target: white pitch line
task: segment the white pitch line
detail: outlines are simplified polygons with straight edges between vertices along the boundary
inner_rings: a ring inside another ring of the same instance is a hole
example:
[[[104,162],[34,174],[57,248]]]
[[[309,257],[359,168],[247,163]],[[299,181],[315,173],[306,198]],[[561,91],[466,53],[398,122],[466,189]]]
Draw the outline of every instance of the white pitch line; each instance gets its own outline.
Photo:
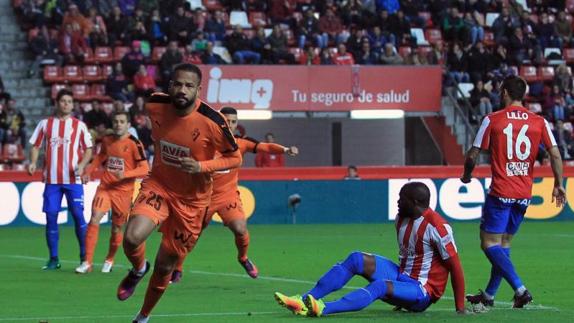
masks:
[[[64,320],[78,320],[99,319],[122,318],[133,318],[135,315],[115,314],[110,315],[74,316],[41,317],[24,317],[4,318],[0,318],[0,321],[22,321],[31,320],[35,321]],[[153,318],[166,317],[170,318],[181,317],[203,317],[238,316],[261,315],[277,314],[282,313],[278,311],[276,312],[224,312],[202,313],[185,313],[163,314],[154,314],[149,317]]]
[[[252,280],[252,278],[243,274],[234,273],[212,272],[193,270],[187,270],[187,272],[194,274],[240,278]],[[317,282],[313,281],[267,276],[258,276],[257,279],[271,281],[275,281],[291,283],[296,283],[313,285]],[[529,304],[528,307],[531,310],[545,310],[560,311],[560,309],[556,307],[545,306],[540,304]],[[45,258],[25,256],[21,255],[0,255],[1,257],[32,260],[45,261]],[[513,302],[496,301],[495,304],[502,306],[512,306]],[[344,286],[343,289],[354,289],[361,288],[361,286]],[[79,263],[76,261],[64,260],[60,260],[60,262],[69,263]],[[443,296],[442,299],[449,300],[454,300],[454,298],[450,296]],[[127,268],[129,267],[121,264],[113,264],[117,267]],[[100,263],[94,263],[94,265],[103,265]]]

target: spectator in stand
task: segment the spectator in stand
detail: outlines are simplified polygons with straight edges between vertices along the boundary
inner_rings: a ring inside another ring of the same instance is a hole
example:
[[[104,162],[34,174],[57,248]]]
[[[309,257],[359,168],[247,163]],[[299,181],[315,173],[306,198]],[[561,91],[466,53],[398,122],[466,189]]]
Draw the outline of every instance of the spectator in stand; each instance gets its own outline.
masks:
[[[193,21],[187,17],[186,18],[184,7],[180,5],[176,7],[176,13],[169,18],[168,27],[169,32],[168,37],[170,41],[177,41],[183,44],[188,44],[191,42],[193,29],[194,31]]]
[[[264,168],[265,167],[284,167],[284,160],[283,153],[280,154],[270,153],[258,151],[255,158],[255,163],[256,167]],[[268,132],[265,136],[265,143],[274,143],[275,139],[273,133]]]
[[[394,35],[396,39],[396,44],[400,45],[401,44],[408,44],[413,42],[412,46],[416,44],[416,39],[413,39],[410,32],[411,28],[410,23],[404,15],[404,13],[400,10],[398,10],[395,15],[393,15],[389,18],[391,23],[390,30]]]
[[[133,105],[130,110],[131,120],[131,124],[136,130],[138,139],[142,142],[147,155],[149,160],[153,155],[153,141],[151,137],[151,123],[146,111],[145,110],[145,100],[141,97],[137,97]]]
[[[334,54],[332,59],[335,65],[354,65],[355,61],[353,55],[349,52],[347,52],[346,44],[342,43],[338,45],[338,50],[336,54],[335,55]]]
[[[262,26],[257,27],[255,36],[250,40],[250,46],[253,50],[261,55],[261,64],[272,64],[272,50],[267,37],[265,33],[265,30]]]
[[[208,42],[206,38],[205,39],[205,34],[201,31],[199,31],[194,38],[191,43],[191,47],[193,51],[202,52],[206,49],[207,43]]]
[[[289,25],[290,27],[293,26],[293,18],[292,20],[293,13],[296,9],[297,5],[297,0],[278,0],[274,1],[270,1],[270,7],[269,16],[273,24],[279,24],[281,23]]]
[[[313,9],[309,9],[305,12],[305,16],[300,20],[297,28],[297,32],[298,42],[299,48],[304,48],[308,39],[316,41],[316,46],[323,48],[327,46],[328,42],[328,36],[325,34],[321,34],[319,28],[319,20],[315,16]]]
[[[510,37],[508,46],[510,54],[509,62],[513,65],[521,66],[525,60],[530,60],[531,45],[530,41],[525,37],[521,28],[515,28],[512,36]]]
[[[41,0],[31,0],[27,2],[27,7],[25,8],[24,15],[26,18],[26,20],[37,28],[44,27],[48,21],[45,13],[46,11],[46,5],[45,1]]]
[[[356,62],[357,64],[366,65],[376,65],[379,60],[379,59],[375,51],[371,50],[370,45],[368,39],[365,39],[362,44],[362,48],[358,55],[356,56],[357,58]]]
[[[126,36],[128,29],[128,19],[122,12],[119,6],[114,6],[111,14],[106,21],[106,25],[109,38],[109,45],[115,45],[115,42],[126,43]]]
[[[469,82],[470,78],[467,72],[468,65],[468,61],[459,43],[454,42],[452,45],[451,49],[447,55],[447,66],[448,70],[447,75],[448,79],[447,84],[451,85],[455,85],[462,82]]]
[[[532,20],[530,13],[524,10],[523,14],[520,19],[520,26],[523,30],[525,33],[538,35],[538,24]]]
[[[374,26],[371,32],[367,34],[367,36],[370,42],[372,49],[378,52],[382,50],[386,43],[391,42],[394,46],[395,44],[395,38],[393,34],[389,34],[385,35],[379,26]]]
[[[212,42],[219,41],[223,41],[225,37],[225,25],[224,16],[221,10],[217,10],[211,17],[207,19],[204,30],[207,34],[207,39]]]
[[[247,37],[243,32],[243,28],[239,25],[236,25],[233,32],[225,38],[225,45],[232,56],[234,61],[238,64],[244,64],[248,61],[254,64],[259,64],[262,55],[252,50],[249,39]]]
[[[223,0],[222,2],[224,6],[230,10],[245,11],[249,10],[248,9],[248,1],[246,0]]]
[[[40,65],[45,64],[54,64],[58,66],[61,66],[63,62],[63,58],[59,55],[58,50],[58,42],[55,40],[46,37],[48,34],[47,30],[46,32],[41,32],[35,37],[31,39],[29,44],[30,48],[35,56],[34,62],[28,72],[28,76],[32,77],[36,75]],[[43,29],[47,29],[44,25]]]
[[[143,13],[142,9],[138,8],[135,11],[133,16],[128,18],[128,36],[127,40],[130,41],[135,40],[139,40],[141,41],[149,39],[149,33],[146,27],[146,18]]]
[[[320,59],[320,65],[332,65],[334,64],[331,56],[330,50],[327,48],[323,48],[322,50],[321,48]]]
[[[26,121],[24,115],[16,106],[16,101],[12,99],[9,99],[4,110],[3,116],[4,120],[0,122],[0,124],[4,125],[4,130],[6,137],[2,138],[2,143],[11,142],[7,139],[9,132],[13,136],[17,138],[16,142],[20,144],[23,149],[26,147],[27,138],[26,127]]]
[[[85,59],[85,55],[88,49],[88,45],[86,41],[81,32],[80,28],[78,24],[71,25],[67,23],[64,28],[60,33],[59,40],[59,44],[58,48],[60,53],[64,56],[64,60],[65,64],[69,64],[76,63],[82,64]]]
[[[443,21],[442,26],[443,33],[445,40],[450,41],[467,42],[467,31],[464,20],[460,16],[460,14],[457,7],[452,7],[449,14],[445,17]]]
[[[64,16],[63,21],[63,26],[70,25],[75,26],[73,25],[77,24],[81,33],[84,37],[88,37],[92,29],[92,24],[89,19],[88,19],[81,14],[76,4],[73,4],[68,7],[68,10]]]
[[[555,121],[560,120],[565,120],[567,115],[566,106],[566,102],[564,97],[558,85],[553,85],[551,94],[547,96],[545,102],[544,107],[547,117]]]
[[[420,12],[424,11],[423,1],[417,0],[400,0],[400,8],[404,13],[407,18],[413,26],[420,28],[424,28],[425,20],[421,17],[419,15]]]
[[[562,93],[568,93],[572,91],[573,87],[573,79],[571,73],[568,68],[565,64],[562,64],[557,67],[555,71],[554,82],[555,85],[557,85]]]
[[[5,105],[1,104],[0,105],[0,143],[1,145],[4,141],[6,136],[7,123],[6,122],[7,115],[6,117]]]
[[[98,13],[106,17],[108,17],[111,13],[113,9],[114,5],[116,5],[118,1],[114,0],[99,0],[95,1],[88,1],[90,2],[86,4],[90,6],[89,9],[94,8],[95,8]],[[142,2],[142,0],[139,1]]]
[[[10,99],[11,97],[10,93],[6,92],[3,81],[1,75],[0,76],[0,105],[4,105],[6,102],[6,101]]]
[[[525,11],[522,5],[515,0],[508,0],[508,6],[510,15],[516,17],[521,17],[524,11]],[[501,1],[500,1],[501,3],[503,2]]]
[[[170,41],[167,48],[166,52],[162,55],[159,63],[159,67],[162,78],[162,83],[165,89],[167,89],[169,82],[171,78],[173,67],[178,64],[182,63],[183,59],[183,55],[179,50],[177,41]]]
[[[397,46],[397,38],[394,32],[393,20],[397,20],[394,15],[393,18],[389,17],[388,11],[382,10],[379,15],[376,21],[376,25],[375,26],[380,28],[381,32],[385,38],[385,43],[390,40],[394,46]]]
[[[464,38],[466,39],[470,39],[470,44],[474,45],[478,42],[482,42],[484,38],[484,29],[478,20],[476,15],[470,12],[466,12],[465,15],[464,24],[466,29],[469,33],[469,37]]]
[[[375,2],[377,10],[385,10],[389,12],[389,14],[393,14],[398,11],[400,7],[399,2],[398,0],[376,0],[376,2]]]
[[[322,16],[319,20],[319,30],[322,34],[326,34],[330,40],[336,42],[337,44],[346,42],[346,37],[343,33],[343,26],[341,21],[339,17],[335,15],[335,14],[332,8],[328,8],[325,15]],[[325,37],[325,35],[322,36]]]
[[[556,26],[555,26],[554,22],[550,22],[548,14],[544,12],[541,14],[539,24],[537,29],[538,31],[537,37],[543,50],[549,47],[556,47],[561,48],[561,39],[557,32]]]
[[[429,65],[428,61],[425,54],[421,51],[417,50],[410,53],[405,63],[408,65],[413,65],[417,66],[424,65]]]
[[[274,64],[278,64],[282,61],[286,61],[288,65],[289,64],[294,64],[295,60],[294,55],[288,52],[287,38],[280,26],[281,25],[275,24],[272,32],[267,39],[268,44],[271,48],[271,58]]]
[[[134,40],[130,49],[130,51],[125,54],[121,61],[123,71],[126,77],[131,80],[135,74],[139,69],[140,65],[144,64],[144,56],[141,50],[141,42],[137,40]]]
[[[355,26],[351,26],[351,35],[346,42],[347,50],[352,53],[355,57],[358,55],[362,48],[362,43],[364,38],[368,40],[365,30],[359,28]]]
[[[107,40],[107,30],[105,22],[103,17],[98,12],[97,8],[92,6],[89,10],[88,20],[90,21],[92,28],[92,30],[97,27],[103,34],[106,38]]]
[[[560,11],[555,21],[556,31],[557,35],[561,38],[561,42],[563,47],[567,47],[572,45],[573,35],[573,30],[571,22],[566,18],[566,14],[564,11]]]
[[[494,21],[492,27],[492,29],[494,36],[495,43],[504,45],[508,44],[510,37],[515,29],[515,28],[519,26],[519,22],[517,18],[510,15],[510,13],[507,7],[503,7],[500,14]]]
[[[493,112],[493,108],[492,103],[490,97],[490,93],[485,89],[483,81],[479,79],[475,83],[474,87],[470,93],[470,102],[473,107],[479,112],[479,121],[485,116]]]
[[[193,20],[197,30],[199,31],[203,31],[204,30],[207,16],[207,14],[203,8],[199,7],[200,8],[196,8],[194,13],[193,14],[192,20]]]
[[[127,16],[132,16],[135,10],[136,10],[136,6],[137,0],[117,0],[117,1],[122,13]]]
[[[90,131],[93,137],[96,141],[100,139],[106,135],[106,129],[112,128],[112,123],[111,119],[105,112],[102,106],[100,101],[94,100],[92,103],[92,109],[84,114],[84,118],[83,120]]]
[[[185,63],[197,65],[202,64],[201,55],[205,50],[206,49],[204,49],[200,51],[195,51],[192,46],[193,45],[187,45],[185,48],[185,53],[184,51],[182,63]]]
[[[431,15],[431,19],[433,23],[433,25],[437,26],[441,25],[445,18],[448,14],[447,10],[449,7],[449,0],[428,0],[428,10],[430,11]]]
[[[149,37],[150,41],[154,44],[162,45],[167,42],[167,37],[165,31],[163,22],[158,9],[154,9],[148,19],[147,25],[147,29],[149,33]]]
[[[97,47],[106,46],[108,45],[108,35],[101,29],[100,25],[95,25],[92,29],[92,31],[89,36],[90,44],[93,50]]]
[[[357,26],[360,28],[365,28],[365,22],[361,0],[349,0],[341,9],[341,14],[343,22],[345,26],[350,26],[352,25]]]
[[[221,57],[221,56],[213,52],[213,48],[214,46],[213,42],[209,41],[206,46],[206,50],[202,53],[201,58],[201,60],[203,64],[214,65],[225,64],[225,62]]]
[[[381,54],[380,59],[381,63],[385,65],[402,65],[404,62],[403,58],[398,54],[395,48],[392,43],[388,43],[386,44],[385,44],[383,53]]]
[[[493,54],[493,68],[496,69],[500,68],[501,64],[506,64],[510,61],[507,50],[505,46],[501,44],[498,44]]]
[[[135,95],[147,97],[156,91],[156,83],[153,77],[147,73],[146,65],[141,64],[138,71],[134,77],[134,89]]]
[[[131,94],[128,90],[128,86],[129,82],[127,77],[123,72],[122,64],[118,62],[114,67],[114,71],[108,78],[106,82],[106,94],[111,97],[115,100],[120,100],[125,102],[129,102]]]
[[[565,129],[563,120],[556,120],[554,130],[552,131],[562,158],[565,160],[572,160],[573,148],[572,131]]]
[[[446,61],[446,54],[444,48],[444,43],[440,40],[432,44],[432,49],[427,55],[427,61],[432,65],[445,65]]]
[[[320,57],[312,46],[306,46],[305,50],[304,50],[299,59],[299,64],[304,65],[320,65],[321,63],[321,59]]]
[[[468,66],[468,72],[472,81],[475,82],[484,79],[489,71],[493,69],[493,58],[491,54],[487,51],[482,42],[478,42],[467,52]]]
[[[160,0],[138,0],[137,3],[137,8],[141,9],[144,13],[144,14],[148,15],[158,8],[158,1]]]
[[[349,165],[347,168],[347,173],[345,177],[344,176],[344,180],[361,180],[360,176],[359,176],[357,167],[354,165]]]

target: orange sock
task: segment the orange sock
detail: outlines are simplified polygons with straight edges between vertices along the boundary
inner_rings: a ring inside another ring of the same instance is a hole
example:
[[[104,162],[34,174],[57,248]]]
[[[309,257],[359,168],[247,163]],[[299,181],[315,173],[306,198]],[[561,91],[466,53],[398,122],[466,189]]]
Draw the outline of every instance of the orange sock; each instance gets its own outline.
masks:
[[[145,316],[149,316],[150,313],[157,303],[169,285],[169,282],[171,278],[171,273],[165,276],[161,276],[154,270],[149,282],[145,297],[144,303],[140,313]]]
[[[97,224],[91,224],[91,222],[88,226],[86,234],[85,242],[86,250],[86,261],[91,264],[93,264],[93,261],[95,249],[97,243],[99,231],[99,225]]]
[[[124,252],[126,256],[135,269],[139,270],[143,268],[145,264],[145,242],[144,242],[135,248],[130,248],[128,245],[127,247],[124,243]]]
[[[116,253],[123,240],[123,233],[120,231],[116,232],[112,231],[110,239],[110,243],[108,253],[106,257],[106,261],[114,262],[113,261]]]
[[[246,233],[242,235],[238,234],[235,235],[235,242],[238,252],[238,260],[243,261],[247,260],[247,253],[249,245],[250,237],[249,233],[247,230]]]
[[[182,272],[183,272],[183,264],[185,260],[185,257],[179,259],[176,265],[175,270]]]

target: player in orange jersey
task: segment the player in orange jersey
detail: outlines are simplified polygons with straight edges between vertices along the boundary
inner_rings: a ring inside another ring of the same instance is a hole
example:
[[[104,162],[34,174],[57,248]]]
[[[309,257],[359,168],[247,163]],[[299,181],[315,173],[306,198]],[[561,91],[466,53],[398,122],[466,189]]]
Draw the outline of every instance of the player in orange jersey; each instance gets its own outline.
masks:
[[[76,273],[84,274],[92,271],[94,251],[98,238],[99,224],[103,216],[111,209],[112,224],[109,250],[101,271],[108,274],[112,268],[115,254],[120,245],[123,238],[122,227],[126,221],[132,200],[135,179],[147,176],[149,169],[142,143],[136,138],[128,133],[130,125],[128,112],[117,112],[112,116],[113,129],[114,133],[103,138],[100,152],[86,169],[83,178],[84,182],[89,181],[90,174],[101,166],[105,164],[105,170],[92,204],[92,216],[86,233],[86,260],[82,262],[80,266],[75,269]]]
[[[228,227],[235,235],[235,242],[238,252],[238,260],[249,276],[256,279],[258,275],[258,270],[254,263],[247,257],[247,251],[249,246],[250,236],[248,231],[246,217],[242,205],[238,188],[238,182],[239,168],[214,173],[213,177],[214,181],[213,192],[209,209],[209,219],[216,211],[223,221],[224,225]],[[299,152],[297,146],[286,147],[273,143],[261,143],[251,138],[247,138],[235,137],[242,155],[248,152],[254,153],[263,152],[278,154],[287,154],[291,156],[296,156]],[[234,133],[238,124],[238,118],[236,109],[229,107],[224,107],[220,111],[225,117],[232,133]],[[183,266],[184,257],[178,263],[177,269],[173,271],[171,282],[176,284],[182,278]]]
[[[157,93],[151,96],[146,107],[152,126],[155,156],[150,176],[143,180],[141,188],[130,214],[123,241],[124,252],[134,267],[118,286],[117,299],[124,300],[132,295],[136,287],[150,267],[145,258],[145,239],[162,223],[162,239],[146,294],[144,303],[134,322],[147,322],[150,313],[161,297],[169,284],[170,278],[179,258],[183,257],[192,250],[208,220],[207,213],[212,191],[212,178],[211,174],[215,171],[235,168],[240,166],[242,157],[234,138],[223,116],[198,99],[198,94],[201,89],[201,71],[197,66],[190,64],[181,64],[176,67],[169,85],[169,94]]]

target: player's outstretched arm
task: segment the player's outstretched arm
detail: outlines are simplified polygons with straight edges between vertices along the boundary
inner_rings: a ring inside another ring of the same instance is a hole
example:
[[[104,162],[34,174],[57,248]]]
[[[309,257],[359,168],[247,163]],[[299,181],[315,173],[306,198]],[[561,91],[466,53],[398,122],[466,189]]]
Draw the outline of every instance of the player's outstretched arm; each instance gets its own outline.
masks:
[[[566,202],[566,192],[563,186],[563,166],[561,156],[559,150],[555,145],[549,149],[550,160],[551,166],[554,176],[554,185],[552,195],[552,202],[556,201],[556,207],[562,207]]]
[[[147,176],[149,172],[149,165],[147,161],[148,160],[140,160],[135,169],[125,171],[122,178],[142,178]]]
[[[480,149],[476,147],[471,147],[467,152],[465,157],[464,170],[463,174],[460,179],[463,183],[468,183],[471,181],[472,177],[472,173],[476,165],[476,161],[480,153]]]
[[[218,158],[206,161],[201,161],[200,166],[201,172],[211,172],[225,170],[240,167],[242,162],[242,155],[239,149],[232,151],[228,151],[222,154],[222,156]]]
[[[290,156],[294,156],[298,155],[299,152],[297,147],[295,146],[286,147],[278,144],[272,143],[259,143],[256,147],[257,152],[264,152],[276,154],[287,154]]]
[[[465,289],[465,284],[463,271],[458,254],[454,254],[446,260],[446,265],[450,273],[451,278],[451,282],[454,294],[456,311],[460,313],[465,311],[464,305]]]

